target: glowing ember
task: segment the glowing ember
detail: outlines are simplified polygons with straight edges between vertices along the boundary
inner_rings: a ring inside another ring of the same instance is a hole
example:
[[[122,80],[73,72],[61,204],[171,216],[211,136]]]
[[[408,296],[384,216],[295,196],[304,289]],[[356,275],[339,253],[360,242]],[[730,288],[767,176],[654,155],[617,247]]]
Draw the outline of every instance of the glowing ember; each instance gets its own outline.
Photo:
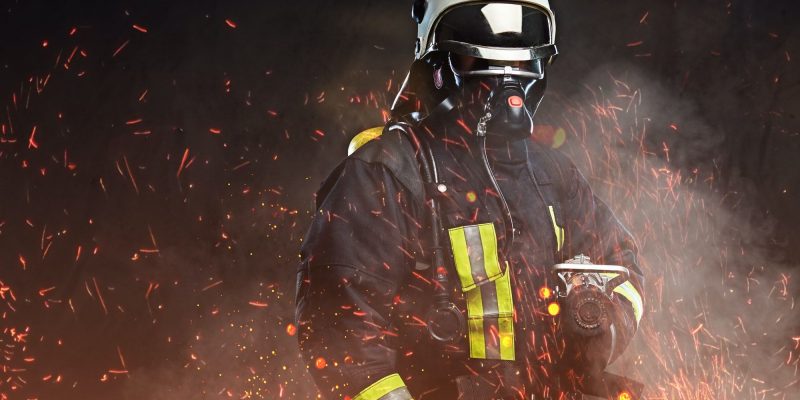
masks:
[[[547,307],[547,310],[548,314],[552,316],[556,316],[560,314],[561,309],[559,304],[555,302],[552,302],[554,303],[550,303]]]

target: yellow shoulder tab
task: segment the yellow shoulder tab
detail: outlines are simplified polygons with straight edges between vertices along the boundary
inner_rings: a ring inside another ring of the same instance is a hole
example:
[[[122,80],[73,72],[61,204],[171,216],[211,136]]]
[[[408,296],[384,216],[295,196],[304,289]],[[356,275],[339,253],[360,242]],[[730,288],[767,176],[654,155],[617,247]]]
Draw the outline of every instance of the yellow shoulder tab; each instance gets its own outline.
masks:
[[[379,126],[365,130],[355,136],[350,142],[348,148],[348,156],[349,156],[356,152],[360,147],[378,137],[382,134],[383,130],[383,126]]]

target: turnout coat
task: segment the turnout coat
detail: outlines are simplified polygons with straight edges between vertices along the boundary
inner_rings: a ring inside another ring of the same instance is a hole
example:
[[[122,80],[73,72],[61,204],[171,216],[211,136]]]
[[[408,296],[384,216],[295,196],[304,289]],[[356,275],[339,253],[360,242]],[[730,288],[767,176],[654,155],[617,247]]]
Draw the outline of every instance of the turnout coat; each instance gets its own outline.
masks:
[[[530,140],[489,139],[485,163],[476,137],[460,124],[432,120],[416,128],[416,137],[429,142],[443,186],[433,191],[422,183],[413,143],[401,130],[381,128],[362,134],[374,138],[356,150],[333,171],[316,195],[317,210],[303,244],[297,278],[296,314],[302,355],[324,399],[455,399],[468,390],[475,399],[547,399],[578,391],[585,367],[600,356],[603,366],[618,356],[636,331],[643,309],[642,278],[632,237],[604,203],[595,196],[584,177],[561,152]],[[631,280],[614,290],[613,335],[578,341],[561,333],[557,317],[548,312],[554,280],[549,268],[581,253],[589,256],[594,263],[621,265],[632,270]],[[431,306],[435,282],[431,278],[428,208],[430,196],[439,196],[453,303],[465,314],[466,328],[462,339],[446,345],[433,341],[427,331],[425,318]],[[490,175],[494,175],[501,193],[494,189]],[[503,202],[507,203],[511,218],[507,217]]]

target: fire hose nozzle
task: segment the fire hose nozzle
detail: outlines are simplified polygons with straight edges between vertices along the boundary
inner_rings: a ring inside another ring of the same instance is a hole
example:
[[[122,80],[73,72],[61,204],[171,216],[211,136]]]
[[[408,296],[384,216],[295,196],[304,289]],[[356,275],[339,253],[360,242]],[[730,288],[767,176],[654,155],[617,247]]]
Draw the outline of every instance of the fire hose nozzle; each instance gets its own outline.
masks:
[[[609,315],[610,301],[613,296],[614,289],[628,280],[631,274],[627,268],[616,265],[604,265],[592,264],[589,257],[581,254],[572,259],[553,267],[553,271],[557,277],[556,295],[564,310],[565,326],[569,331],[586,337],[598,335],[608,331],[611,326],[611,319]]]
[[[628,268],[617,265],[607,265],[593,264],[587,256],[581,254],[563,263],[554,265],[553,272],[559,277],[560,283],[564,283],[566,293],[562,293],[565,297],[575,284],[585,284],[589,283],[602,289],[604,293],[610,296],[614,289],[630,279],[630,272]],[[586,282],[587,279],[583,279],[578,282],[571,282],[575,276],[580,276],[581,273],[585,277],[589,274],[593,274],[594,282]]]

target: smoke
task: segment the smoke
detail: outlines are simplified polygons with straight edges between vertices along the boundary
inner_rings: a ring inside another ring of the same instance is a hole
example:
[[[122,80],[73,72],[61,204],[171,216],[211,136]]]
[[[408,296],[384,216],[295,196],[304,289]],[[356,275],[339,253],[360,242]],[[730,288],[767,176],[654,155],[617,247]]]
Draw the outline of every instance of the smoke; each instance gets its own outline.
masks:
[[[0,122],[0,255],[6,360],[0,392],[14,398],[102,399],[277,398],[308,399],[316,397],[291,333],[296,255],[313,207],[312,191],[345,153],[347,140],[361,130],[380,124],[412,56],[414,31],[406,2],[382,1],[260,3],[197,1],[126,5],[32,0],[4,8],[2,67]],[[539,116],[568,132],[566,150],[639,240],[648,277],[648,313],[637,340],[615,367],[648,383],[651,397],[675,399],[791,398],[797,393],[798,319],[794,306],[797,265],[787,262],[785,243],[798,243],[796,212],[796,186],[797,90],[797,25],[785,2],[622,2],[614,8],[602,2],[558,2],[561,58],[550,71],[552,90]],[[622,58],[630,63],[601,64]]]
[[[791,278],[798,266],[781,264],[781,258],[771,253],[774,222],[758,207],[756,186],[742,177],[733,176],[735,190],[726,190],[719,181],[718,166],[726,155],[717,152],[726,135],[703,118],[695,103],[658,84],[656,79],[628,65],[608,65],[587,76],[585,92],[566,98],[557,96],[542,118],[556,122],[568,130],[565,150],[591,182],[597,195],[605,200],[637,238],[646,278],[646,313],[638,337],[613,369],[645,382],[651,398],[690,399],[732,399],[791,398],[797,394],[798,336],[800,317],[794,308],[797,286]],[[608,71],[626,71],[622,76],[613,76]]]

